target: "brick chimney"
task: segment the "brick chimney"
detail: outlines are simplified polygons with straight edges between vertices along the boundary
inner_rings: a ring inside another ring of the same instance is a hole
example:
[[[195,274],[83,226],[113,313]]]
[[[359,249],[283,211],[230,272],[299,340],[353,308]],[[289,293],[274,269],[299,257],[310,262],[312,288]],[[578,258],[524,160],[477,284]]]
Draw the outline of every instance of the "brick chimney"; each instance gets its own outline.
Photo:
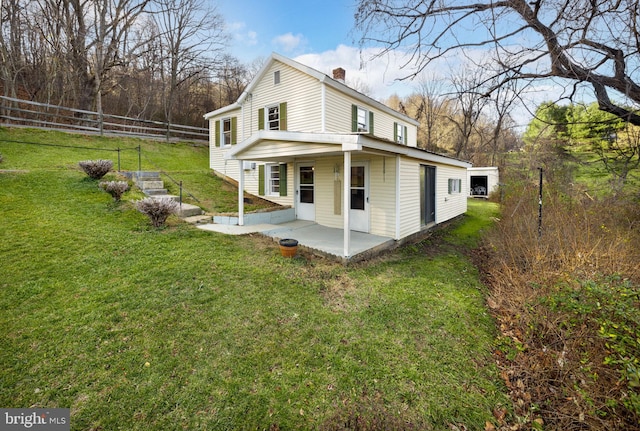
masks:
[[[346,71],[342,68],[340,67],[333,70],[333,77],[334,79],[343,83],[345,83]]]

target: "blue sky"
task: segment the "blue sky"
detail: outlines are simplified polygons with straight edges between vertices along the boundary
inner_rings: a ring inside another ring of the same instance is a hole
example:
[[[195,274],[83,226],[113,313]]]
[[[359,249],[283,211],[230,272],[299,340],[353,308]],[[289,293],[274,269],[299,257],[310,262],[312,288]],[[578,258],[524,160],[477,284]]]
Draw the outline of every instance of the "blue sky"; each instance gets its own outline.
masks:
[[[360,50],[358,46],[358,35],[354,30],[354,16],[357,0],[210,0],[222,16],[231,39],[228,52],[247,65],[258,58],[265,59],[274,51],[329,75],[334,68],[341,67],[346,70],[346,84],[382,102],[394,94],[405,96],[418,91],[421,82],[446,79],[455,70],[464,68],[460,58],[454,58],[435,64],[416,80],[401,80],[412,72],[401,67],[407,63],[408,55],[399,49],[382,58],[374,58],[378,50],[372,47]],[[531,96],[538,101],[530,103],[532,107],[546,98],[547,90],[542,88]],[[521,109],[513,114],[521,125],[528,121],[529,114]],[[486,55],[479,50],[476,55]]]
[[[227,25],[227,29],[232,36],[231,53],[244,62],[249,62],[258,57],[266,57],[274,51],[292,58],[302,54],[319,53],[335,49],[340,45],[355,45],[351,32],[354,22],[355,0],[222,0],[216,4]]]
[[[341,67],[345,69],[347,74],[346,80],[347,84],[379,100],[383,100],[394,94],[405,95],[411,93],[418,83],[398,82],[397,78],[407,73],[394,65],[398,63],[391,57],[370,61],[371,51],[359,51],[357,35],[354,31],[354,16],[357,0],[221,0],[216,2],[217,10],[222,16],[231,38],[228,52],[246,64],[260,58],[265,59],[273,52],[279,53],[329,75],[334,68]]]

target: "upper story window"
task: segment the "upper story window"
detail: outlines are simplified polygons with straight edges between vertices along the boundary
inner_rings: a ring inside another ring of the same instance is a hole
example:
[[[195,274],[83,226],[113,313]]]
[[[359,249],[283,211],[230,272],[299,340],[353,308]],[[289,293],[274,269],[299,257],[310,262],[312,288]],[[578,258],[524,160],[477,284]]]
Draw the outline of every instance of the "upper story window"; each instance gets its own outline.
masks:
[[[352,132],[361,133],[366,133],[373,134],[373,112],[372,112],[365,108],[357,105],[352,105]]]
[[[366,109],[359,107],[357,109],[357,131],[360,132],[369,132],[368,112]]]
[[[394,123],[395,130],[394,131],[394,141],[400,144],[406,145],[406,141],[407,127],[399,123]]]
[[[274,85],[280,84],[280,71],[275,71],[274,74]]]
[[[270,106],[266,108],[267,122],[267,130],[280,130],[280,112],[279,105],[273,105],[275,106]]]
[[[279,130],[283,131],[287,130],[287,105],[286,101],[281,103],[267,106],[267,107],[258,109],[258,130]]]
[[[221,120],[222,124],[221,145],[222,146],[228,146],[232,144],[231,135],[232,137],[232,123],[231,118],[226,118]]]
[[[226,147],[237,143],[237,117],[228,117],[215,121],[215,143],[216,147]]]

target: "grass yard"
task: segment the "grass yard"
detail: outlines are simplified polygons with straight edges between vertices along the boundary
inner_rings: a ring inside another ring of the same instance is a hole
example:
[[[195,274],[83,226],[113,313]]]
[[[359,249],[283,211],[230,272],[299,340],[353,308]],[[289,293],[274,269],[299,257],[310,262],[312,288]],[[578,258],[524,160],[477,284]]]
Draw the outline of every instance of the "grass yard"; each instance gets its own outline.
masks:
[[[470,202],[470,216],[447,230],[442,238],[410,246],[385,257],[348,267],[320,259],[282,259],[274,241],[257,236],[236,237],[201,231],[174,218],[165,229],[152,229],[146,217],[132,209],[137,193],[129,191],[118,205],[77,167],[77,160],[108,157],[63,148],[22,146],[2,140],[46,140],[46,132],[0,130],[1,169],[22,169],[26,172],[0,173],[0,326],[0,407],[71,407],[71,430],[250,430],[365,429],[485,430],[486,422],[495,422],[493,409],[509,408],[509,401],[491,357],[497,330],[484,305],[484,291],[475,268],[459,250],[470,243],[496,209],[486,202]],[[184,172],[192,176],[209,176],[213,182],[205,192],[213,205],[227,193],[207,171],[205,148],[144,142],[170,172]],[[115,147],[119,141],[51,133],[52,140]]]

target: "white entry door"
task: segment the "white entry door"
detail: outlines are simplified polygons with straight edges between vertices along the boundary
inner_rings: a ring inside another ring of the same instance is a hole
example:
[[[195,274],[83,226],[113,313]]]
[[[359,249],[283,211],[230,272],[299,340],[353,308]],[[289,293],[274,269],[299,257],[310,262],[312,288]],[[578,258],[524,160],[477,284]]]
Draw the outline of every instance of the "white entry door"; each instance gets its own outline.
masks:
[[[370,229],[369,218],[369,165],[365,162],[356,162],[352,164],[351,171],[350,198],[350,228],[353,230],[368,233]]]
[[[297,168],[296,210],[297,219],[315,221],[315,185],[314,164],[299,164]]]

